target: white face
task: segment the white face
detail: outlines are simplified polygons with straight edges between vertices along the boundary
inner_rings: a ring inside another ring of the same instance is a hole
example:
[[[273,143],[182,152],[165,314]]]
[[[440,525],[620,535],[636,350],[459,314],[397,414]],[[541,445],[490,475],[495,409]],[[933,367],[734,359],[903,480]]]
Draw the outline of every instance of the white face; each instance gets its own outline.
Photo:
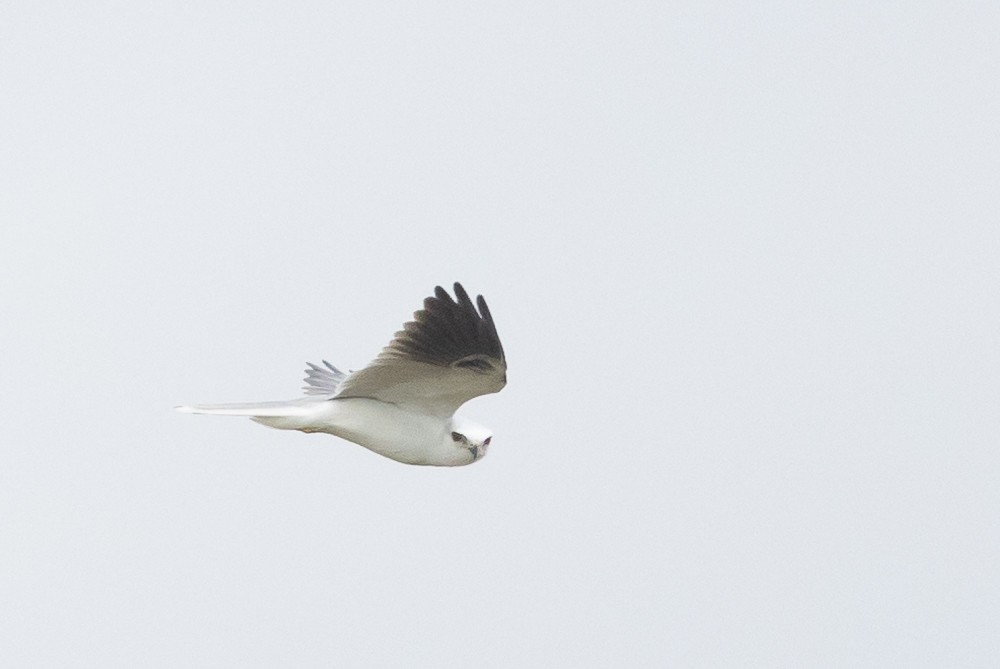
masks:
[[[488,429],[483,426],[467,421],[457,419],[452,422],[450,437],[453,444],[457,447],[468,451],[473,462],[485,457],[491,441],[492,435]]]

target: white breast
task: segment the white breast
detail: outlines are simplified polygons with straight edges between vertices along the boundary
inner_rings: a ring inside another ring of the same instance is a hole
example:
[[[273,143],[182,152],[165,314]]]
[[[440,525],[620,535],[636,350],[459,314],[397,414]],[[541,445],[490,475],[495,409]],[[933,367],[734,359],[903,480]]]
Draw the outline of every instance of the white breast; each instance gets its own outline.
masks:
[[[397,405],[366,398],[346,398],[327,401],[324,410],[315,417],[315,427],[309,431],[325,432],[351,441],[389,458],[408,464],[433,465],[445,466],[467,464],[469,460],[469,454],[451,444],[449,436],[449,420],[410,411]]]

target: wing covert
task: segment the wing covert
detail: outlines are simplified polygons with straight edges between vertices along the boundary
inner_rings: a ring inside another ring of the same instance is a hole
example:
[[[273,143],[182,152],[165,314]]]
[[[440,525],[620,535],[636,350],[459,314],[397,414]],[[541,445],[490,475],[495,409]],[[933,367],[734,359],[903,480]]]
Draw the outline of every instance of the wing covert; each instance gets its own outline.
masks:
[[[482,295],[473,302],[461,284],[454,283],[455,299],[439,286],[435,288],[435,294],[425,299],[423,309],[416,312],[370,365],[350,375],[342,382],[337,397],[368,397],[398,404],[414,406],[438,415],[451,415],[459,406],[473,397],[501,390],[506,383],[506,364],[503,349],[490,311]]]

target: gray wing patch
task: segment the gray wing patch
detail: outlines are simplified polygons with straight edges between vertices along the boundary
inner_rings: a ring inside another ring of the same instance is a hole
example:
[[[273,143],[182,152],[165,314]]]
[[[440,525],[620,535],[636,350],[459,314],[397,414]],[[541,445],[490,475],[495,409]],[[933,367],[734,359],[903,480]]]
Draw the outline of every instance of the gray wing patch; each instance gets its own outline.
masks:
[[[302,388],[307,395],[319,395],[332,396],[336,394],[347,375],[324,359],[322,366],[307,362],[306,376],[303,380],[308,384]]]
[[[451,416],[457,408],[470,399],[486,394],[498,392],[505,387],[507,367],[502,346],[492,317],[484,299],[480,295],[474,303],[460,283],[454,285],[455,298],[439,286],[434,293],[394,337],[370,365],[349,375],[340,386],[337,398],[363,397],[411,407],[443,417]]]

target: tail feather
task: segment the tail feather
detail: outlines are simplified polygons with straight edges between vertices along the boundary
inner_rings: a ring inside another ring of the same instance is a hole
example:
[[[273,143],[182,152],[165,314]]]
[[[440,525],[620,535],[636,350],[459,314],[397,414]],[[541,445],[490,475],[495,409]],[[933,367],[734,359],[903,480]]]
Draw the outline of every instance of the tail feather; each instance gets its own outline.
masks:
[[[201,414],[240,416],[246,416],[259,423],[278,429],[301,430],[309,432],[322,430],[323,421],[322,412],[329,408],[326,400],[314,398],[301,398],[296,400],[248,403],[180,406],[174,408],[179,412]]]
[[[289,416],[307,416],[313,414],[317,402],[303,402],[298,400],[250,403],[238,403],[182,406],[174,407],[178,411],[184,413],[219,415],[276,417]]]

